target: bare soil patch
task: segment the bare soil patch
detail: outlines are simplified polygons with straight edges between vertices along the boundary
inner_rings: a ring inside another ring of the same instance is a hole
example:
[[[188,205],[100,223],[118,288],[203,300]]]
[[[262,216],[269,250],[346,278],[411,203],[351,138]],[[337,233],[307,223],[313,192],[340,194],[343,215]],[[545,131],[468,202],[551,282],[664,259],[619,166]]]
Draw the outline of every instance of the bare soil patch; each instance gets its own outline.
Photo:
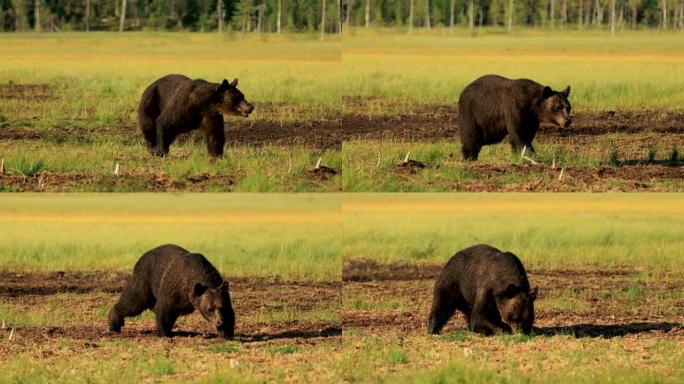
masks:
[[[19,272],[0,270],[0,296],[18,297],[28,295],[50,295],[59,293],[120,292],[132,274],[125,272],[97,271],[88,272],[74,271]],[[286,281],[277,277],[254,278],[232,277],[228,276],[227,278],[231,283],[231,289],[243,289],[249,292],[253,290],[257,293],[261,288],[283,289],[283,293],[278,298],[286,298],[291,297],[295,300],[299,300],[297,294],[304,290],[321,295],[325,292],[324,298],[332,298],[331,294],[340,288],[341,282],[312,282]],[[307,299],[301,302],[306,303]]]
[[[22,272],[0,271],[0,296],[16,297],[26,295],[47,295],[68,292],[78,293],[93,292],[120,292],[131,275],[123,272],[81,272],[77,271],[69,272],[60,271],[48,272]]]
[[[684,280],[681,275],[652,280],[638,279],[639,271],[630,269],[547,269],[527,271],[532,285],[540,286],[539,302],[558,300],[568,300],[568,309],[538,306],[536,313],[536,333],[545,335],[568,334],[578,337],[613,337],[639,333],[665,333],[684,341],[684,298],[670,293],[684,291]],[[434,279],[441,269],[440,265],[415,265],[404,263],[382,265],[372,262],[359,260],[345,264],[344,271],[343,298],[347,301],[357,298],[365,302],[376,303],[401,303],[394,309],[344,309],[343,314],[343,328],[358,328],[369,329],[375,332],[425,332],[427,315],[431,304]],[[467,329],[462,314],[456,314],[449,322],[444,332]],[[628,299],[625,293],[629,290],[640,292],[641,298]],[[657,301],[669,300],[664,304]]]
[[[131,275],[120,272],[20,272],[0,271],[0,299],[18,311],[43,308],[53,308],[57,302],[65,318],[82,319],[77,324],[38,326],[11,324],[0,332],[0,337],[14,329],[16,339],[36,342],[60,338],[67,338],[95,343],[109,339],[121,338],[146,340],[159,339],[153,322],[128,322],[119,335],[109,333],[105,321],[90,321],[100,308],[108,308],[116,302],[119,293]],[[341,282],[318,282],[284,281],[278,278],[227,278],[231,283],[231,293],[233,306],[238,316],[236,339],[242,342],[254,342],[281,339],[320,339],[341,336],[342,331],[339,323],[334,321],[300,320],[257,321],[263,314],[296,311],[303,313],[338,308],[341,301]],[[217,335],[198,313],[180,318],[175,329],[174,340],[201,339],[215,339]],[[60,293],[76,293],[76,295],[53,297]],[[106,294],[83,295],[98,292]]]
[[[41,341],[64,338],[76,340],[83,340],[89,342],[91,347],[97,347],[99,342],[123,338],[143,341],[160,339],[155,329],[147,327],[135,327],[127,326],[123,328],[120,334],[114,334],[109,332],[105,324],[91,326],[81,325],[59,327],[53,326],[34,327],[30,326],[23,326],[15,327],[16,338],[20,340]],[[286,324],[279,326],[270,326],[262,324],[251,324],[240,327],[235,337],[235,341],[246,342],[255,342],[282,339],[310,339],[336,337],[341,336],[342,332],[340,326],[332,326],[326,323],[313,323]],[[219,338],[215,333],[205,332],[198,330],[175,330],[173,341],[192,340],[209,340]]]
[[[601,166],[590,168],[574,166],[563,167],[563,179],[559,180],[561,168],[556,169],[543,165],[508,165],[502,166],[482,164],[470,164],[466,167],[470,173],[477,176],[477,181],[467,182],[454,186],[455,190],[474,191],[493,190],[509,192],[545,191],[562,192],[588,191],[601,192],[617,189],[628,191],[657,191],[653,184],[660,181],[669,180],[679,181],[684,180],[684,167],[664,165],[625,165],[613,167]],[[511,174],[531,179],[528,183],[517,183],[509,185],[500,185],[495,178]]]
[[[338,112],[323,113],[305,105],[264,103],[257,106],[262,117],[258,119],[229,119],[225,124],[226,141],[228,146],[246,145],[259,146],[267,145],[304,146],[316,149],[340,149],[343,133],[341,121],[343,116]],[[88,120],[80,119],[60,123],[59,129],[35,129],[32,124],[40,118],[36,116],[24,123],[25,128],[0,129],[0,140],[48,140],[58,142],[70,141],[91,142],[97,136],[115,137],[127,144],[143,140],[135,122],[124,122],[115,126],[101,126],[94,128]],[[0,85],[0,98],[43,101],[52,98],[53,87],[45,84],[12,84],[10,85]],[[179,136],[179,141],[201,139],[201,134],[192,133]],[[312,116],[310,120],[305,118],[297,119],[292,118],[298,116]],[[283,119],[280,114],[288,112],[289,119]]]
[[[443,265],[406,263],[402,262],[387,264],[382,264],[369,260],[351,260],[346,262],[343,267],[343,281],[348,282],[384,281],[391,280],[417,280],[432,279],[438,275]]]
[[[0,175],[0,189],[10,189],[22,192],[46,191],[51,192],[65,192],[82,190],[88,186],[96,186],[103,190],[126,186],[136,186],[150,192],[185,191],[202,191],[210,184],[219,184],[224,185],[226,190],[231,191],[238,175],[224,175],[204,173],[191,175],[183,179],[175,179],[162,173],[156,173],[142,169],[133,169],[122,172],[119,176],[96,173],[61,173],[45,171],[34,175]]]
[[[29,100],[42,101],[54,98],[54,87],[48,84],[0,84],[0,99],[14,99]]]

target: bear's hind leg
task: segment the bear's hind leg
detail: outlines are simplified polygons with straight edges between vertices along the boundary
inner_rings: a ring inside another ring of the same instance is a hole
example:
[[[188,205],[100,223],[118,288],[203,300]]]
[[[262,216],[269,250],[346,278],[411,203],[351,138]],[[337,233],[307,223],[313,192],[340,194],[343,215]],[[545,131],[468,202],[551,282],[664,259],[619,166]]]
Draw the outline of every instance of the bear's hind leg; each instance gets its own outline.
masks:
[[[144,137],[148,151],[153,154],[156,146],[157,146],[157,133],[155,119],[147,115],[144,111],[139,111],[139,125]]]
[[[461,143],[461,152],[464,160],[471,160],[473,161],[477,160],[480,151],[482,147],[483,139],[481,132],[481,128],[475,124],[476,123],[466,118],[462,119],[459,127]]]
[[[134,317],[139,315],[145,310],[153,307],[155,301],[146,283],[137,279],[134,276],[125,288],[118,301],[110,311],[108,315],[109,331],[119,333],[124,324],[125,317]]]
[[[456,310],[458,305],[457,300],[453,292],[453,287],[440,287],[439,289],[435,289],[432,306],[428,320],[428,334],[439,334],[444,325],[445,325],[452,316]]]

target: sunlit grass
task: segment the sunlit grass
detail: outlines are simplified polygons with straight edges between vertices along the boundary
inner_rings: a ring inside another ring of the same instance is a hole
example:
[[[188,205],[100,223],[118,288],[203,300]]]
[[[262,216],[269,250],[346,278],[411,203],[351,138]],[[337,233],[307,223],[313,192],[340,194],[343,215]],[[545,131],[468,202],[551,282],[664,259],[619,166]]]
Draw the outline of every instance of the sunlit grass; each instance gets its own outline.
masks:
[[[570,84],[572,88],[570,99],[576,109],[628,109],[635,110],[663,108],[680,110],[684,104],[684,95],[681,91],[684,81],[684,41],[679,33],[640,32],[622,33],[614,37],[604,33],[589,32],[585,33],[563,31],[557,33],[522,31],[517,35],[487,34],[474,38],[460,34],[436,33],[413,36],[386,31],[380,33],[355,30],[355,36],[345,37],[343,54],[344,70],[344,95],[368,97],[392,98],[409,105],[417,103],[456,103],[458,96],[465,86],[481,75],[493,73],[513,78],[530,78],[559,90]]]
[[[333,176],[327,180],[317,180],[309,178],[305,175],[313,169],[318,159],[322,159],[323,164],[339,171],[341,167],[339,150],[316,150],[301,146],[289,147],[273,145],[227,147],[223,158],[213,161],[209,158],[203,143],[188,142],[174,145],[169,156],[165,158],[152,157],[142,143],[124,144],[105,139],[101,142],[89,143],[58,143],[30,140],[23,141],[17,140],[0,142],[0,154],[5,160],[5,167],[9,175],[22,176],[34,176],[44,171],[56,173],[79,174],[91,177],[105,177],[97,183],[86,182],[70,187],[69,191],[102,191],[145,192],[149,186],[146,178],[141,183],[137,176],[152,175],[162,175],[176,181],[192,185],[188,177],[203,175],[214,177],[223,176],[228,177],[202,188],[209,191],[277,192],[340,191],[340,176]],[[120,166],[121,178],[113,177],[117,162]]]
[[[630,337],[609,339],[597,338],[577,339],[571,336],[531,337],[517,335],[509,336],[485,337],[459,332],[439,337],[413,334],[407,335],[397,330],[378,333],[350,329],[343,341],[343,377],[345,381],[421,383],[584,383],[616,381],[634,383],[653,382],[678,382],[683,377],[681,348],[679,342],[662,335],[650,337]]]
[[[511,171],[492,175],[471,169],[472,166],[498,166],[525,165],[530,164],[513,153],[508,142],[483,147],[476,163],[462,160],[460,142],[457,138],[432,142],[416,142],[389,139],[379,140],[351,140],[343,142],[342,153],[342,187],[344,192],[438,192],[459,190],[463,184],[489,183],[489,189],[511,185],[523,185],[529,182],[536,182],[543,178],[550,184],[557,180],[560,168],[575,167],[589,171],[598,167],[618,167],[623,164],[654,163],[665,165],[676,165],[680,162],[669,162],[676,148],[684,146],[684,139],[679,135],[645,133],[638,136],[617,133],[598,136],[590,140],[574,140],[570,138],[541,138],[534,144],[537,152],[528,155],[545,166],[531,169],[529,173]],[[684,187],[684,180],[663,178],[648,181],[653,189],[664,191],[681,191]],[[395,170],[409,150],[413,159],[426,163],[428,167],[413,174]],[[614,189],[630,188],[629,181],[614,177]],[[556,164],[556,169],[550,169],[552,164]],[[572,171],[564,176],[572,177]]]
[[[105,269],[130,271],[135,262],[146,251],[161,244],[173,243],[203,254],[221,271],[230,276],[280,276],[287,279],[326,280],[339,278],[341,271],[339,221],[339,195],[222,195],[120,194],[104,196],[74,194],[64,195],[42,195],[4,196],[0,198],[0,257],[4,269],[73,270],[101,270]]]
[[[478,243],[486,243],[517,254],[528,267],[569,268],[589,268],[597,266],[625,266],[647,270],[679,269],[684,245],[681,233],[684,203],[678,194],[509,194],[374,194],[346,195],[343,201],[343,259],[370,259],[382,262],[401,261],[443,263],[459,250]]]

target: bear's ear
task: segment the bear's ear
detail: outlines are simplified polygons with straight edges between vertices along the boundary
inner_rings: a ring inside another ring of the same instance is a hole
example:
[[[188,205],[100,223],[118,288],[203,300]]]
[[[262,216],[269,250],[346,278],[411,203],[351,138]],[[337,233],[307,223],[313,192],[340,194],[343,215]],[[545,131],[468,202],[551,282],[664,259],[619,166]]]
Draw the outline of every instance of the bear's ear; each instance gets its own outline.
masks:
[[[545,99],[551,97],[554,93],[552,89],[548,86],[545,86],[542,91],[542,99]]]
[[[208,288],[205,284],[204,286],[203,284],[198,282],[198,283],[195,284],[193,291],[193,295],[196,297],[198,297],[205,293]]]
[[[569,96],[571,87],[568,85],[561,93],[566,97],[568,97]]]
[[[228,90],[229,88],[229,84],[227,80],[225,78],[222,83],[217,86],[215,90],[215,93],[219,94],[224,92]]]
[[[230,84],[231,87],[236,87],[238,83],[238,79],[236,77]]]
[[[536,300],[538,293],[538,287],[536,286],[530,291],[529,296],[530,300],[532,301]]]

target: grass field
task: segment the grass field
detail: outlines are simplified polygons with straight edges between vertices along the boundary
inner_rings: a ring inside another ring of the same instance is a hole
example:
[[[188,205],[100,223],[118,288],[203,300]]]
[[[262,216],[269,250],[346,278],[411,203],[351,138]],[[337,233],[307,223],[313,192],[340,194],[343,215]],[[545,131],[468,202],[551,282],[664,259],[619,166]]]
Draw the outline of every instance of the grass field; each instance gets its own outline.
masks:
[[[537,141],[535,154],[528,154],[539,164],[533,165],[512,152],[508,143],[484,147],[477,162],[462,161],[459,139],[452,139],[424,142],[391,139],[379,140],[351,140],[344,143],[342,153],[342,187],[345,192],[468,192],[488,191],[503,192],[513,191],[598,192],[612,191],[684,192],[684,163],[678,154],[684,146],[684,135],[645,132],[639,135],[619,133],[585,137],[540,137]],[[399,167],[409,150],[411,158],[426,164],[424,169]]]
[[[681,264],[684,247],[681,235],[682,197],[675,194],[505,194],[363,194],[343,197],[344,267],[343,280],[343,375],[347,381],[431,383],[438,382],[564,383],[591,382],[680,382],[684,377],[684,271]],[[519,255],[527,270],[532,284],[539,287],[534,335],[483,337],[466,332],[464,317],[457,313],[440,336],[426,336],[426,321],[431,303],[434,278],[444,264],[456,251],[477,243],[487,243]]]
[[[521,30],[514,36],[487,29],[474,38],[459,30],[453,35],[441,30],[410,37],[389,30],[369,31],[354,30],[354,36],[344,40],[344,130],[351,132],[342,149],[342,191],[366,192],[519,191],[556,191],[569,192],[642,191],[681,192],[684,173],[680,152],[684,143],[683,116],[684,43],[680,33],[626,32],[613,37],[606,33],[567,31],[558,32]],[[485,148],[476,163],[463,162],[460,151],[457,102],[461,92],[471,82],[484,74],[497,74],[512,78],[529,78],[560,90],[571,84],[570,100],[575,117],[570,129],[542,127],[533,143],[538,152],[530,156],[542,165],[534,166],[512,154],[507,141]],[[414,159],[425,164],[425,169],[396,169],[408,150]],[[558,181],[562,167],[565,178]]]
[[[684,43],[679,32],[665,33],[644,31],[623,33],[613,37],[606,33],[558,31],[521,31],[516,35],[490,33],[474,38],[462,35],[434,34],[410,37],[388,31],[378,33],[355,30],[355,36],[344,39],[344,95],[368,98],[393,98],[402,103],[407,111],[420,108],[422,104],[455,103],[461,91],[472,81],[483,74],[494,73],[513,78],[530,78],[561,90],[568,84],[572,86],[571,99],[574,108],[581,110],[610,109],[667,109],[682,110],[684,95],[681,91],[684,81]],[[382,114],[383,110],[373,110],[377,114]]]
[[[192,382],[334,381],[339,365],[341,284],[340,197],[334,194],[237,194],[106,194],[26,194],[0,196],[0,369],[0,382],[106,382],[157,381]],[[198,313],[180,319],[175,328],[177,335],[171,341],[156,337],[154,316],[148,311],[136,318],[128,319],[121,335],[107,333],[107,314],[140,255],[151,247],[170,242],[204,254],[230,282],[231,298],[237,317],[235,341],[216,340],[215,332]],[[323,364],[316,356],[327,356]]]
[[[160,244],[173,243],[204,254],[227,276],[259,277],[278,276],[287,280],[333,280],[340,277],[339,196],[335,194],[323,195],[266,195],[250,194],[230,195],[118,194],[107,196],[92,194],[37,194],[25,196],[0,196],[0,250],[3,268],[26,270],[105,270],[130,271],[136,260],[146,251]]]
[[[120,35],[109,33],[66,33],[62,34],[0,34],[0,157],[4,158],[9,176],[0,185],[1,190],[97,191],[197,190],[202,191],[340,191],[339,176],[318,180],[307,175],[321,156],[324,165],[340,170],[339,141],[329,137],[321,142],[321,135],[339,126],[340,94],[340,41],[322,41],[306,36],[263,37],[178,33],[135,33]],[[202,138],[181,141],[172,146],[170,157],[162,161],[152,158],[144,148],[137,124],[137,106],[143,90],[154,80],[168,73],[179,73],[216,82],[226,78],[239,78],[239,87],[256,108],[249,118],[228,118],[227,123],[227,147],[225,159],[211,164]],[[111,178],[116,163],[120,163],[123,178]],[[53,179],[39,183],[37,177],[41,172]],[[162,186],[153,180],[163,178]]]
[[[3,267],[0,271],[0,372],[0,382],[123,382],[132,381],[213,382],[313,381],[318,382],[596,382],[680,382],[684,377],[684,271],[682,267],[682,198],[676,194],[416,194],[218,195],[127,194],[7,195],[0,200],[0,253]],[[170,241],[205,254],[231,281],[231,296],[237,316],[236,341],[220,341],[198,313],[180,319],[173,340],[157,338],[151,312],[126,322],[122,335],[112,335],[106,331],[106,316],[137,257],[148,248]],[[440,336],[425,336],[425,324],[434,277],[452,253],[475,243],[488,243],[519,255],[526,267],[532,284],[539,287],[534,335],[483,337],[467,332],[461,315],[454,316]]]
[[[0,191],[211,191],[283,192],[508,191],[681,191],[683,175],[681,155],[684,95],[681,91],[684,74],[683,42],[679,33],[651,31],[625,32],[613,37],[597,32],[543,32],[520,29],[514,37],[489,29],[472,38],[461,30],[452,35],[441,30],[409,37],[392,30],[363,31],[355,28],[350,35],[321,42],[310,36],[252,36],[181,33],[6,34],[0,36],[0,157],[5,159],[5,174],[0,176]],[[456,120],[458,95],[469,82],[486,73],[531,78],[559,89],[571,84],[571,101],[578,117],[569,130],[541,130],[535,141],[542,167],[521,169],[505,143],[485,149],[476,166],[460,162]],[[239,77],[240,87],[257,108],[250,118],[229,118],[226,124],[227,145],[225,158],[211,163],[199,134],[181,138],[171,149],[170,157],[160,160],[146,153],[136,120],[136,109],[141,92],[154,78],[173,72],[214,80]],[[427,163],[427,169],[409,173],[392,171],[399,159],[410,149],[415,159]],[[323,175],[311,172],[319,157],[336,175]],[[564,183],[554,183],[559,171],[548,169],[553,161],[568,170]],[[119,176],[113,176],[116,164],[120,165]]]
[[[477,243],[487,243],[517,253],[527,265],[537,268],[560,268],[629,267],[647,271],[679,270],[684,244],[681,233],[684,204],[679,194],[537,194],[507,194],[373,194],[345,195],[343,203],[344,259],[368,259],[385,263],[400,261],[442,264],[457,251]]]

